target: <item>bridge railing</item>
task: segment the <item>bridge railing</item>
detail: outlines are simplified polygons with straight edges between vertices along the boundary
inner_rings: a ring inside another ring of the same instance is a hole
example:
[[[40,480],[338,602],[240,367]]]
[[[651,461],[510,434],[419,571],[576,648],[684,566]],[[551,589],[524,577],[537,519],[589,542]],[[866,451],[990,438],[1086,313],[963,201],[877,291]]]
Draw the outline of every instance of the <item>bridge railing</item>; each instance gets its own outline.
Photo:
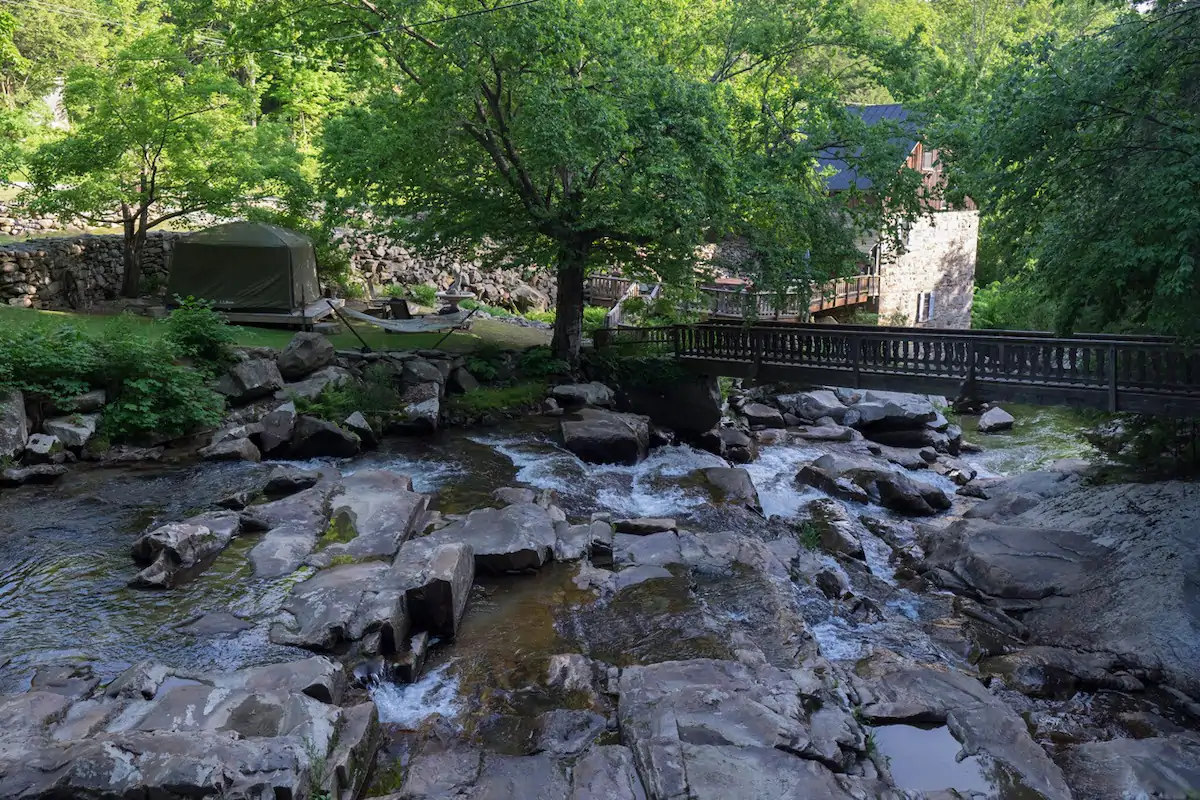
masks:
[[[1045,397],[1111,410],[1139,410],[1200,408],[1200,347],[1162,339],[1118,339],[1107,337],[1050,337],[1012,333],[991,335],[981,332],[804,325],[744,326],[709,324],[623,330],[619,337],[596,344],[656,345],[683,359],[735,374],[807,377],[834,385],[941,391],[970,383],[1008,398]]]

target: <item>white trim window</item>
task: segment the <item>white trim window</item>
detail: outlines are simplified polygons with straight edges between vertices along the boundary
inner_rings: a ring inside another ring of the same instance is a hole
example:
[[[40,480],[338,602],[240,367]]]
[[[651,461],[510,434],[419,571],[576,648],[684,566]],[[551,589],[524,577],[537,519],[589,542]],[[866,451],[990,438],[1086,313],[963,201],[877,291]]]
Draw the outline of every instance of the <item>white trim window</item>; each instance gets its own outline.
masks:
[[[922,171],[930,172],[935,171],[937,156],[937,150],[927,149],[922,151],[921,167]]]
[[[934,319],[935,311],[935,292],[927,292],[919,293],[917,301],[916,322],[922,324],[930,322]]]

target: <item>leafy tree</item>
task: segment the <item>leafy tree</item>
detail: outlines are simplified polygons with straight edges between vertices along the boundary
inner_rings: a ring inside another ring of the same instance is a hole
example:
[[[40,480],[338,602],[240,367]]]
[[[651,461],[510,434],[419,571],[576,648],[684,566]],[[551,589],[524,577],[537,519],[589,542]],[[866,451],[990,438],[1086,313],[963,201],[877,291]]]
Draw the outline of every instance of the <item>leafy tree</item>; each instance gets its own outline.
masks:
[[[288,149],[273,126],[250,126],[254,97],[213,62],[192,63],[174,42],[171,29],[163,27],[139,38],[101,67],[79,67],[70,74],[64,99],[72,122],[68,134],[38,146],[27,158],[26,172],[31,185],[18,199],[34,212],[83,217],[94,224],[121,225],[124,233],[123,296],[135,296],[139,290],[142,253],[148,231],[162,224],[200,211],[226,216],[263,195],[270,179],[288,167]]]
[[[1191,335],[1200,331],[1195,309],[1200,298],[1195,266],[1200,255],[1200,99],[1196,87],[1200,72],[1200,5],[1164,5],[1146,13],[1130,12],[1100,34],[1060,44],[1045,39],[1022,50],[989,101],[979,106],[968,138],[977,142],[963,165],[976,195],[994,212],[998,232],[994,244],[1014,272],[1032,271],[1020,277],[1022,291],[1032,289],[1056,308],[1056,325],[1064,330],[1156,331]]]
[[[580,345],[584,279],[589,270],[619,263],[625,270],[683,284],[694,280],[697,244],[727,235],[747,236],[757,249],[759,280],[768,287],[817,280],[850,267],[857,258],[854,231],[883,226],[883,205],[829,196],[815,157],[825,146],[842,145],[850,153],[870,135],[882,146],[888,131],[869,132],[841,107],[840,85],[812,55],[828,47],[868,54],[881,43],[868,41],[845,5],[816,1],[695,3],[678,0],[547,0],[486,14],[467,1],[392,0],[363,4],[363,13],[329,10],[328,29],[368,31],[353,41],[356,74],[375,88],[368,101],[328,125],[323,162],[334,200],[346,209],[365,205],[396,221],[397,232],[413,245],[491,260],[554,265],[559,284],[553,346],[556,357],[573,361]],[[880,195],[894,198],[893,210],[917,191],[896,169],[896,154],[874,146],[857,155],[861,171],[875,176]]]

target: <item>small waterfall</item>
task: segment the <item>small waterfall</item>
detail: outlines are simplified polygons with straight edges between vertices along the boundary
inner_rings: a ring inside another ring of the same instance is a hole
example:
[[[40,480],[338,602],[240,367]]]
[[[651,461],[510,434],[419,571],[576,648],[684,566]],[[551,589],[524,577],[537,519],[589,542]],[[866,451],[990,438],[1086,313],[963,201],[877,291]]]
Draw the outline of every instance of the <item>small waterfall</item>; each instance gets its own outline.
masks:
[[[381,722],[398,726],[405,729],[414,729],[431,716],[436,714],[453,721],[462,710],[459,699],[459,680],[452,672],[453,660],[428,671],[418,682],[411,684],[397,684],[386,681],[374,681],[369,689],[370,696],[376,704]]]

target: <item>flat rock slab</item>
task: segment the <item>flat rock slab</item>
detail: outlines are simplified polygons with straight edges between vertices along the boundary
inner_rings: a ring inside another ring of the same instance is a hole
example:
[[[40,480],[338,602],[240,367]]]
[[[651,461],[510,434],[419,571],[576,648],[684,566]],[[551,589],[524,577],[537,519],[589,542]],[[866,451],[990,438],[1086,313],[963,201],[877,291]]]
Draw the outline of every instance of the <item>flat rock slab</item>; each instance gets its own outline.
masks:
[[[139,664],[118,678],[104,696],[81,700],[40,690],[0,698],[0,711],[7,724],[0,732],[0,797],[39,800],[81,797],[221,797],[236,800],[311,796],[314,789],[337,797],[358,794],[379,743],[378,718],[372,703],[344,709],[323,701],[340,697],[340,691],[325,691],[323,699],[314,699],[312,687],[341,675],[341,667],[333,662],[312,660],[220,675],[201,674],[169,680],[170,671],[158,665]]]
[[[967,755],[987,755],[1020,778],[1022,783],[1048,800],[1071,800],[1072,794],[1060,769],[1030,736],[1024,720],[976,679],[958,672],[902,666],[871,678],[856,679],[855,687],[862,702],[861,713],[872,724],[902,723],[919,724],[946,724]]]
[[[738,662],[699,659],[625,668],[620,676],[618,710],[623,740],[628,741],[649,796],[669,798],[850,798],[852,786],[870,797],[881,797],[885,787],[876,781],[841,783],[846,779],[824,765],[833,761],[840,770],[850,767],[864,754],[865,734],[847,711],[838,711],[839,725],[815,725],[805,706],[825,706],[819,681],[803,678],[803,687],[792,673],[764,665],[753,667]]]
[[[474,552],[476,572],[497,573],[537,569],[550,560],[558,540],[555,517],[544,507],[529,503],[517,503],[500,509],[489,508],[472,511],[466,517],[417,540],[434,545],[457,543],[469,544]]]
[[[428,508],[429,497],[413,491],[410,477],[387,471],[364,470],[345,477],[330,496],[331,517],[328,528],[321,542],[322,548],[311,561],[318,566],[327,565],[331,560],[348,557],[354,560],[391,559],[413,531],[415,525]]]
[[[391,564],[375,561],[330,567],[295,585],[283,607],[283,618],[271,626],[270,637],[274,643],[304,647],[321,652],[338,652],[374,633],[380,636],[380,654],[394,653],[408,633],[408,622],[404,601],[404,591],[390,580]]]
[[[676,520],[669,518],[632,518],[628,519],[613,520],[612,524],[615,532],[624,534],[647,535],[665,531],[675,531],[677,527]]]
[[[1192,795],[1200,784],[1200,741],[1188,735],[1145,739],[1119,739],[1081,744],[1068,749],[1061,762],[1078,798],[1114,798],[1137,797],[1186,798]]]

